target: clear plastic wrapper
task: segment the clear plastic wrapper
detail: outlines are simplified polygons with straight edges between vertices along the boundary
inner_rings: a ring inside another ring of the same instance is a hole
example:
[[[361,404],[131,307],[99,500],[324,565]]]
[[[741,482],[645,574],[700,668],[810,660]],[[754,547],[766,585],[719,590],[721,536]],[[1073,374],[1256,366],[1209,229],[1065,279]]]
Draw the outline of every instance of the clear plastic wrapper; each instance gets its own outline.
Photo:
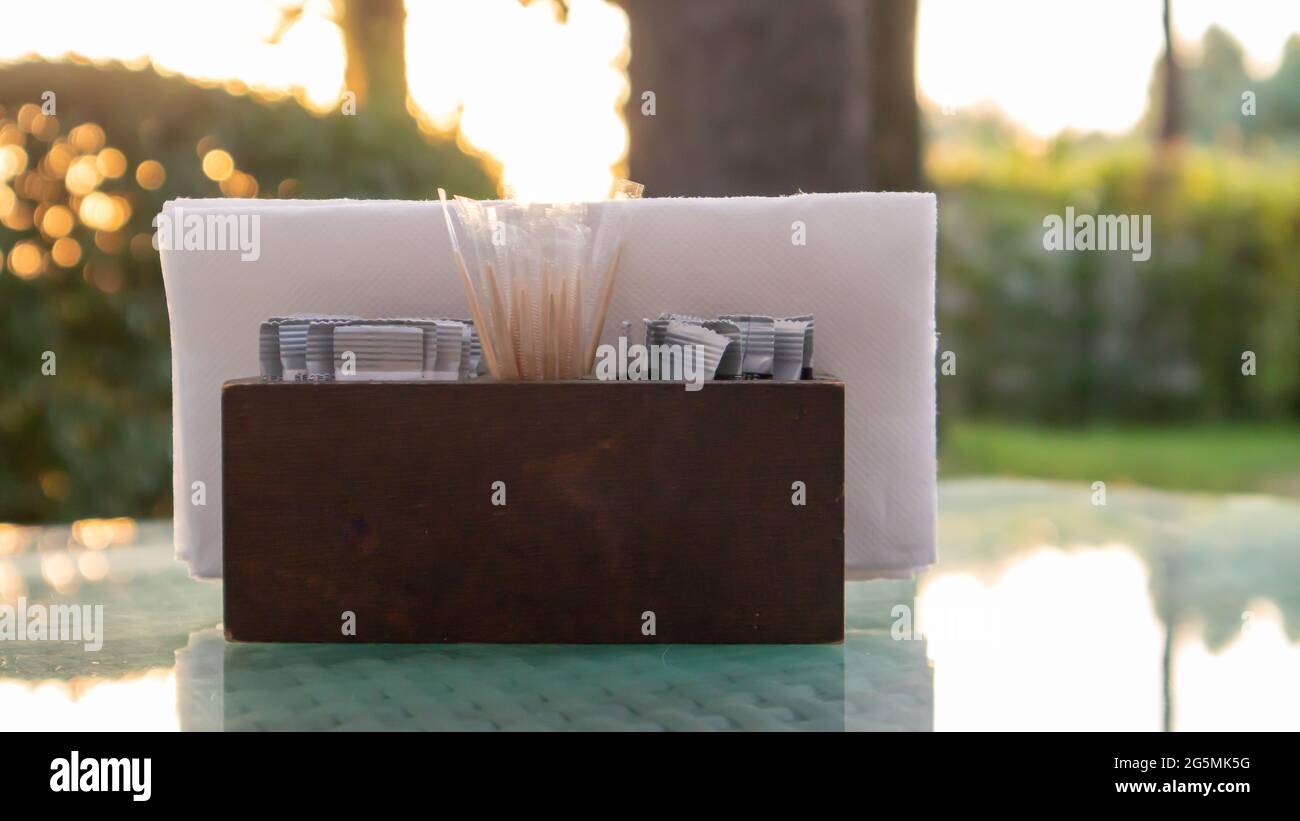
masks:
[[[615,200],[598,205],[583,203],[538,204],[510,201],[486,202],[460,197],[443,206],[455,257],[488,370],[499,379],[572,379],[590,373],[617,277],[618,261],[628,210],[618,200],[641,196],[641,185],[625,182],[615,186]]]

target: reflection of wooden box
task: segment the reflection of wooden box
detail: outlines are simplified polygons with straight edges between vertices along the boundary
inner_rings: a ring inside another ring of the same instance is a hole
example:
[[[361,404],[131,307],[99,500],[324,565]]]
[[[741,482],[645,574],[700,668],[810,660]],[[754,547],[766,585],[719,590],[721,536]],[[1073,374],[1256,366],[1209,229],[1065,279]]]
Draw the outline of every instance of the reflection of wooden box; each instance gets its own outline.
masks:
[[[230,639],[256,641],[362,641],[620,643],[792,643],[841,641],[843,634],[844,518],[844,385],[835,379],[711,382],[693,393],[672,382],[360,382],[282,383],[242,380],[226,383],[222,393],[225,629]],[[355,615],[355,635],[344,635],[345,611]],[[807,504],[795,505],[796,481],[803,483]]]

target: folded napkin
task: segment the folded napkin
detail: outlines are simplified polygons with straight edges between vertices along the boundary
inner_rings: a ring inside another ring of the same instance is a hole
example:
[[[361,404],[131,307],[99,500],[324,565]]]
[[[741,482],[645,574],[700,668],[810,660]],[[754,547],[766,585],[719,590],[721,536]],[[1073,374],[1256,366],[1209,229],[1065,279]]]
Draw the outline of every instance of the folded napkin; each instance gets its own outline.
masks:
[[[850,577],[904,576],[935,561],[936,478],[934,327],[936,200],[931,193],[843,193],[770,198],[648,199],[632,202],[615,290],[602,341],[613,342],[621,323],[677,309],[708,316],[739,311],[780,316],[812,313],[817,322],[815,367],[842,377],[846,386],[846,562]],[[178,555],[198,578],[221,576],[220,387],[223,381],[258,373],[258,324],[268,316],[314,312],[370,316],[465,315],[465,295],[453,262],[439,202],[242,200],[171,200],[163,209],[169,220],[183,221],[183,214],[257,215],[257,252],[163,249],[161,256],[171,322],[174,435],[175,537]]]

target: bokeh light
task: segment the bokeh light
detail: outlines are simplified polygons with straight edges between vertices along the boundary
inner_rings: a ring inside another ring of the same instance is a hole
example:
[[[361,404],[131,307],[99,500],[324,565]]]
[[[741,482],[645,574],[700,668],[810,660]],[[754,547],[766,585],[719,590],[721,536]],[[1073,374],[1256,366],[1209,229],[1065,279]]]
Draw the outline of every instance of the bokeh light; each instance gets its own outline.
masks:
[[[31,207],[20,200],[14,200],[8,209],[4,211],[0,221],[8,228],[14,231],[19,232],[30,230],[33,224]]]
[[[65,178],[65,185],[70,193],[84,195],[91,193],[102,183],[103,177],[98,168],[95,157],[91,155],[84,155],[76,158],[70,163]]]
[[[229,197],[244,198],[257,197],[259,186],[256,180],[251,175],[238,171],[233,171],[230,175],[221,181],[219,187],[223,194]]]
[[[164,166],[156,160],[145,160],[139,164],[136,170],[136,181],[143,188],[147,190],[156,190],[162,186],[167,178]]]
[[[229,153],[222,149],[214,149],[206,152],[202,159],[202,171],[209,179],[219,182],[229,179],[234,172],[235,168],[233,159]]]
[[[75,218],[70,209],[62,205],[54,205],[45,211],[41,221],[42,229],[45,234],[53,238],[66,237],[75,226]]]
[[[78,241],[70,237],[63,237],[55,241],[51,248],[51,257],[55,263],[64,268],[73,268],[82,260],[82,250]]]
[[[13,555],[22,552],[25,547],[27,540],[24,528],[10,523],[0,523],[0,556]]]
[[[43,255],[39,246],[34,241],[23,241],[18,243],[11,249],[8,259],[9,270],[21,278],[30,279],[41,273],[43,266]]]
[[[96,159],[97,170],[103,177],[114,179],[121,177],[125,173],[127,166],[127,161],[125,156],[119,149],[108,147],[100,151]]]
[[[103,293],[108,294],[114,294],[120,291],[125,284],[125,277],[121,267],[117,260],[109,258],[105,259],[90,260],[83,266],[83,278]]]
[[[93,154],[98,151],[104,146],[106,138],[102,127],[94,123],[85,123],[75,127],[69,132],[68,139],[72,146],[78,151],[85,154]]]
[[[76,563],[70,553],[65,550],[49,551],[43,555],[41,561],[41,573],[48,584],[61,594],[65,594],[75,591],[79,586],[79,578]]]
[[[0,181],[7,181],[21,173],[26,169],[28,160],[27,152],[21,145],[13,144],[7,144],[0,148]]]
[[[78,153],[66,140],[59,140],[52,145],[42,162],[43,170],[52,177],[59,178],[65,177],[69,166]]]
[[[73,539],[84,547],[94,550],[102,549],[112,545],[123,545],[132,543],[137,538],[137,526],[133,518],[127,517],[118,517],[110,519],[101,519],[95,518],[79,520],[73,523],[71,530]]]
[[[126,241],[122,231],[113,231],[97,230],[94,235],[94,242],[96,247],[105,254],[114,255],[120,254],[126,246]]]
[[[109,570],[109,560],[105,553],[98,551],[84,551],[77,557],[77,567],[85,581],[98,582],[107,577]]]
[[[0,559],[0,603],[11,604],[16,602],[18,598],[26,595],[27,591],[23,575],[10,559]]]
[[[58,500],[66,497],[70,488],[69,476],[66,472],[59,470],[47,470],[40,475],[39,482],[42,491],[49,499]]]

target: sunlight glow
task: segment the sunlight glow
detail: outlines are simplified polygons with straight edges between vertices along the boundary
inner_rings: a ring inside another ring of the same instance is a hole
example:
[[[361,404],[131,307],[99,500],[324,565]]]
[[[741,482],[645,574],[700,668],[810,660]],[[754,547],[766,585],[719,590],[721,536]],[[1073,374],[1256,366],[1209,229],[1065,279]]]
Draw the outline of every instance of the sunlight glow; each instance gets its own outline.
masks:
[[[455,124],[458,110],[462,146],[489,154],[502,164],[502,187],[524,199],[600,199],[606,195],[627,149],[627,131],[619,110],[627,94],[627,17],[619,8],[601,0],[571,0],[566,24],[558,24],[549,1],[523,6],[516,0],[410,0],[408,7],[407,36],[408,83],[413,101],[435,127],[446,129]]]
[[[934,729],[939,730],[1160,730],[1163,725],[1163,658],[1166,630],[1154,611],[1147,568],[1129,546],[1112,545],[1096,548],[1041,547],[1015,557],[991,580],[964,573],[933,572],[923,583],[918,596],[918,622],[934,665]],[[1221,651],[1206,648],[1203,624],[1186,623],[1176,631],[1172,668],[1172,730],[1300,730],[1300,644],[1291,643],[1283,628],[1283,615],[1272,601],[1251,602],[1238,635]]]
[[[1272,602],[1251,602],[1243,621],[1243,629],[1227,647],[1217,653],[1209,650],[1198,635],[1180,643],[1174,667],[1175,689],[1175,729],[1182,731],[1300,731],[1300,646],[1290,642],[1282,627],[1282,614]]]
[[[283,3],[276,0],[225,0],[219,3],[166,0],[134,0],[130,3],[102,3],[83,0],[44,0],[40,3],[8,4],[3,13],[4,25],[0,27],[0,61],[36,57],[47,59],[81,58],[103,63],[116,60],[132,68],[145,68],[150,62],[162,72],[182,74],[199,82],[218,84],[235,80],[261,93],[277,96],[291,94],[317,111],[332,107],[341,95],[344,61],[341,31],[329,18],[333,11],[329,0],[308,0],[301,20],[276,45],[267,41],[276,29]]]
[[[1152,70],[1163,51],[1161,0],[1053,0],[996,0],[974,3],[963,0],[921,0],[918,13],[917,76],[920,93],[938,106],[958,108],[990,103],[1039,137],[1051,136],[1067,128],[1119,133],[1136,125],[1146,107]],[[1177,0],[1173,5],[1174,32],[1189,57],[1209,26],[1218,24],[1242,43],[1249,67],[1260,77],[1277,68],[1287,38],[1300,30],[1300,4],[1223,3],[1216,0]]]
[[[96,732],[105,731],[179,731],[175,674],[171,669],[159,668],[120,679],[77,678],[67,681],[60,680],[28,681],[8,679],[0,681],[0,732],[28,731]]]
[[[918,596],[918,617],[934,667],[934,729],[939,730],[1157,730],[1161,728],[1161,655],[1164,634],[1150,602],[1146,568],[1128,546],[1069,550],[1043,547],[1019,558],[989,584],[967,574],[936,573],[924,583]]]

